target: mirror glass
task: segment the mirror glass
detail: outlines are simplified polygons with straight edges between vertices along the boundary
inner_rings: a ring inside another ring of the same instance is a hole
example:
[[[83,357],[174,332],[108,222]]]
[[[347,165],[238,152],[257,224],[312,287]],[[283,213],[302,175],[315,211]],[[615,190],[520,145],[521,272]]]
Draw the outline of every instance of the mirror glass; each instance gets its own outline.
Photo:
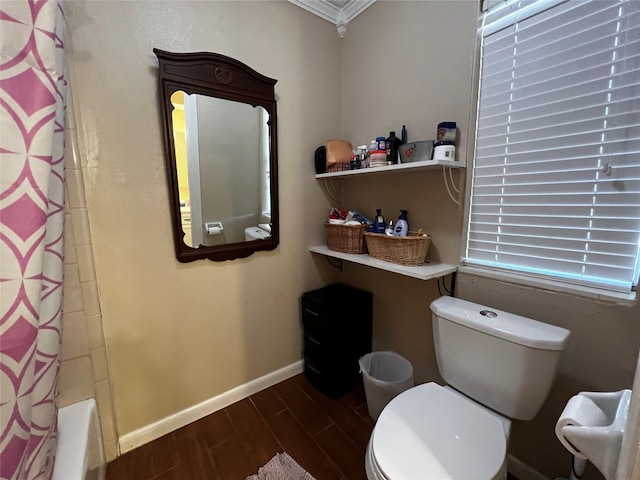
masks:
[[[179,89],[171,95],[173,129],[181,220],[184,244],[196,248],[245,241],[246,229],[255,229],[261,240],[271,236],[270,226],[269,145],[268,114],[262,106],[254,107],[248,104],[196,94],[189,95]],[[209,125],[218,125],[223,127],[212,131]]]
[[[165,128],[167,170],[169,182],[176,254],[179,261],[189,261],[206,258],[217,261],[245,257],[259,250],[272,250],[278,245],[277,166],[275,131],[275,97],[273,85],[276,81],[263,76],[236,60],[213,53],[175,54],[154,49],[159,59],[161,96]]]

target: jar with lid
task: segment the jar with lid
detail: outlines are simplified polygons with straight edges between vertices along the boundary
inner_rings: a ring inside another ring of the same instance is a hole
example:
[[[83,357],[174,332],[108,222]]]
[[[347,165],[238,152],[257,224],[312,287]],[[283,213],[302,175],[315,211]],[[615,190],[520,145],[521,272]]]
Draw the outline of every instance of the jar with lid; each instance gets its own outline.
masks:
[[[442,141],[455,142],[456,138],[456,122],[442,122],[438,124],[437,131],[437,140],[438,142]]]
[[[376,167],[385,166],[387,163],[387,154],[386,150],[375,150],[371,152],[369,166],[372,167]]]
[[[439,141],[434,144],[433,156],[433,160],[455,160],[455,145],[453,141]]]

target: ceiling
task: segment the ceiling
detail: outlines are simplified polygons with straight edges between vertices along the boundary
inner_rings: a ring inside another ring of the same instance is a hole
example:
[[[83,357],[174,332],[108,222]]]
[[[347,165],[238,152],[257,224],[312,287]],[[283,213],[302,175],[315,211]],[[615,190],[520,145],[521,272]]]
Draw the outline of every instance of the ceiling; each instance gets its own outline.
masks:
[[[336,25],[340,38],[344,37],[348,23],[377,0],[287,0],[290,2]]]

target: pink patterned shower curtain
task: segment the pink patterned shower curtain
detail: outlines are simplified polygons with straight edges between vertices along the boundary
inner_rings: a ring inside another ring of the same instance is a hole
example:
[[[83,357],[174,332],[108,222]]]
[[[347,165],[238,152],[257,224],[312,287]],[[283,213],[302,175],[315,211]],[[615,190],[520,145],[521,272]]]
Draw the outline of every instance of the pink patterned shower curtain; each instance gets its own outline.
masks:
[[[0,4],[0,396],[0,478],[14,480],[48,479],[52,474],[56,446],[57,406],[62,303],[64,192],[64,116],[66,83],[63,38],[63,14],[57,0],[2,0]]]

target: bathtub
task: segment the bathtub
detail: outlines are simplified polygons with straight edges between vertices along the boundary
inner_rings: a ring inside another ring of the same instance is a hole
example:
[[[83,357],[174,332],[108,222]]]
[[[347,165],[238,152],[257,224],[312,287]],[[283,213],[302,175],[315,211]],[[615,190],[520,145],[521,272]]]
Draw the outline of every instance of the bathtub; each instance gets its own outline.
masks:
[[[58,426],[57,449],[52,480],[105,480],[106,470],[100,426],[95,399],[91,398],[62,408],[58,411]]]

